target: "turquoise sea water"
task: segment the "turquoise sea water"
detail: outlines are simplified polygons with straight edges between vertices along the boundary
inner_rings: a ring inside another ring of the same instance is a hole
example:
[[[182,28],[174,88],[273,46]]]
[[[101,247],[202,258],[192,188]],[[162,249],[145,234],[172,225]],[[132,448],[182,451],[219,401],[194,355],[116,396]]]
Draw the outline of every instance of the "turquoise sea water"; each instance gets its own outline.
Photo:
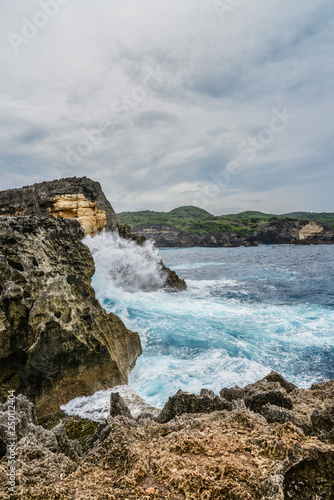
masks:
[[[146,248],[140,255],[134,245],[119,250],[119,243],[106,235],[85,240],[91,248],[96,264],[96,271],[93,282],[98,298],[106,309],[119,315],[128,328],[139,333],[144,351],[130,377],[130,386],[150,404],[159,407],[180,388],[192,392],[198,392],[204,387],[218,392],[223,386],[242,385],[256,381],[274,368],[300,387],[307,387],[314,382],[334,377],[334,246],[296,246],[290,245],[230,248],[159,249]],[[163,290],[146,292],[128,284],[135,273],[137,282],[155,279],[157,262],[161,259],[187,281],[188,289],[181,293],[167,293]],[[120,271],[128,276],[124,290],[121,280],[114,280]]]

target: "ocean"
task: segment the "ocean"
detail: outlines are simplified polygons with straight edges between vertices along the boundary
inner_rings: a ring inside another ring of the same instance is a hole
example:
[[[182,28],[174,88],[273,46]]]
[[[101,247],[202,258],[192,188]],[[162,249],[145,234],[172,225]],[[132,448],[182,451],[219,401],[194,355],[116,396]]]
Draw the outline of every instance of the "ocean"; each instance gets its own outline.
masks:
[[[140,399],[157,408],[162,408],[167,399],[179,389],[197,394],[203,387],[219,393],[221,388],[237,385],[242,386],[260,379],[273,369],[298,386],[306,388],[315,382],[334,377],[334,246],[328,245],[301,246],[289,245],[268,245],[246,248],[191,248],[155,249],[149,244],[141,248],[129,241],[122,240],[114,235],[103,233],[93,238],[86,237],[85,242],[91,249],[97,267],[92,281],[97,297],[105,309],[120,316],[127,327],[140,335],[143,352],[130,376],[129,385],[116,388],[126,398],[134,414],[140,413]],[[68,413],[99,420],[107,416],[110,390],[96,393],[86,398],[76,398],[62,408]],[[187,281],[188,289],[179,293],[169,293],[158,288],[163,278],[159,275],[158,268],[161,257],[165,264]]]

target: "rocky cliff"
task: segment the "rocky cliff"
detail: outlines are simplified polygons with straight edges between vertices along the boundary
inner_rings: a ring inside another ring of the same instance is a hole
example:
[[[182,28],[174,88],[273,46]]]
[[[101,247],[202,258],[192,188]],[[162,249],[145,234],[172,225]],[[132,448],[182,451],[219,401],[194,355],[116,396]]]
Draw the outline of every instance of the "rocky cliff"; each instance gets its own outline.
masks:
[[[112,231],[117,228],[117,220],[115,212],[106,198],[99,183],[85,177],[79,178],[74,177],[57,180],[44,182],[21,188],[8,190],[0,192],[0,215],[7,216],[20,216],[27,215],[60,217],[78,220],[84,230],[85,234],[93,235],[98,233],[104,228]]]
[[[330,227],[311,221],[302,220],[286,221],[281,220],[279,221],[273,221],[263,225],[256,231],[251,236],[245,237],[240,234],[224,232],[216,234],[205,235],[190,233],[160,224],[135,226],[132,231],[139,237],[144,237],[149,240],[154,242],[156,247],[226,247],[253,246],[261,244],[327,244],[334,243],[334,229]]]
[[[94,262],[89,250],[81,241],[83,233],[78,222],[50,217],[0,217],[0,382],[2,399],[9,389],[25,394],[35,403],[38,414],[50,413],[67,401],[77,396],[91,394],[97,390],[127,382],[128,371],[133,367],[137,358],[142,353],[138,335],[128,330],[117,316],[105,312],[96,299],[91,280],[94,270]],[[26,197],[25,191],[17,191]],[[32,197],[33,204],[37,199]]]
[[[311,221],[303,220],[293,220],[291,221],[273,221],[263,225],[249,237],[246,239],[252,244],[291,244],[317,244],[334,243],[334,228]]]
[[[165,247],[227,247],[248,246],[250,245],[248,241],[240,235],[232,233],[223,233],[208,235],[203,235],[190,233],[163,225],[159,224],[154,225],[143,225],[134,227],[133,232],[140,237],[143,237],[150,241],[154,242],[155,246],[160,248]]]
[[[203,500],[298,500],[332,499],[334,490],[334,381],[327,381],[313,385],[309,390],[299,389],[276,372],[272,372],[263,379],[244,388],[236,387],[222,389],[219,396],[205,388],[198,396],[180,391],[170,398],[157,418],[145,413],[135,419],[117,393],[111,396],[110,417],[99,426],[86,447],[82,449],[78,442],[69,440],[61,423],[49,431],[38,426],[32,406],[22,395],[17,398],[17,483],[15,499],[50,500],[94,499],[129,500]],[[4,446],[0,456],[0,480],[3,486],[8,482],[6,450]],[[0,444],[5,442],[6,405],[0,405]],[[0,499],[8,498],[8,492],[1,490]]]
[[[117,231],[122,238],[130,239],[141,245],[146,241],[145,237],[132,233],[130,226],[118,224],[115,212],[103,192],[100,184],[86,177],[79,178],[72,177],[52,181],[48,181],[24,187],[0,192],[0,216],[28,216],[33,215],[54,218],[62,218],[74,223],[78,222],[83,230],[81,237],[85,235],[93,236],[105,229],[109,231]],[[170,290],[179,291],[186,289],[186,283],[167,267],[162,264],[162,272],[166,273],[166,289]]]

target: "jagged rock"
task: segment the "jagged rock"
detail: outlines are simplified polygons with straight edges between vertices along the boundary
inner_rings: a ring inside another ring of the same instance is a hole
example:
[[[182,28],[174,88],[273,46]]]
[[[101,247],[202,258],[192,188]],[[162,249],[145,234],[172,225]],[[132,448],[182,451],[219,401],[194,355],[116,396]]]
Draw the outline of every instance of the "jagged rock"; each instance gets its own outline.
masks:
[[[294,415],[294,413],[288,410],[270,403],[268,403],[261,407],[261,413],[266,419],[268,423],[274,423],[276,422],[282,424],[289,422],[293,423],[296,426],[302,429],[305,433],[310,434],[312,428],[310,424],[306,424],[300,419]]]
[[[169,291],[182,291],[186,289],[187,287],[185,280],[181,279],[176,273],[175,271],[172,271],[164,265],[162,261],[161,262],[162,271],[166,273],[167,277],[166,278],[165,289]]]
[[[227,388],[222,388],[220,392],[220,396],[228,401],[232,402],[232,401],[243,398],[245,394],[245,390],[244,389],[239,387],[240,386],[233,386],[235,387]]]
[[[293,383],[289,382],[280,374],[272,370],[271,372],[260,380],[254,383],[247,385],[243,388],[236,386],[229,388],[222,388],[220,392],[220,396],[230,401],[241,399],[248,397],[255,393],[256,394],[263,392],[267,392],[273,390],[284,391],[282,392],[290,393],[297,388]]]
[[[263,406],[269,403],[276,406],[290,409],[294,408],[291,399],[287,397],[285,397],[283,393],[277,390],[272,390],[272,391],[257,393],[259,394],[254,394],[244,399],[245,405],[253,411],[257,412],[261,412]]]
[[[305,434],[301,427],[316,409],[320,412],[332,407],[334,381],[326,381],[306,390],[296,388],[290,391],[289,396],[293,402],[293,409],[289,410],[268,404],[262,407],[262,415],[240,406],[227,411],[216,411],[215,405],[203,407],[202,413],[185,413],[162,424],[151,418],[130,419],[123,416],[108,419],[99,425],[94,438],[85,449],[82,457],[72,460],[59,451],[59,444],[56,438],[37,430],[33,423],[28,424],[27,433],[19,440],[17,463],[17,486],[16,499],[48,500],[77,500],[109,498],[115,500],[147,498],[172,500],[209,499],[246,500],[331,499],[333,495],[334,457],[334,444],[321,442],[316,426],[312,435]],[[263,379],[253,384],[249,384],[252,394],[263,394],[268,387],[287,393],[279,382]],[[5,456],[0,461],[0,483],[6,484],[7,461]],[[218,397],[212,391],[202,390],[198,399],[215,401]],[[0,491],[0,500],[8,499],[8,493],[3,487]],[[270,415],[275,416],[273,423],[269,422]],[[244,401],[239,398],[233,402]]]
[[[309,458],[302,460],[288,470],[285,475],[284,480],[284,499],[313,500],[319,499],[330,500],[334,499],[334,452],[330,451],[315,451]]]
[[[23,216],[21,215],[49,216],[66,218],[78,220],[85,233],[92,235],[96,234],[105,228],[111,231],[117,229],[117,220],[115,212],[106,198],[99,183],[86,177],[79,178],[75,177],[71,177],[58,180],[44,182],[21,188],[8,190],[0,192],[0,215],[7,216]]]
[[[326,408],[322,411],[314,410],[311,416],[311,422],[313,431],[318,435],[321,440],[334,444],[334,405]]]
[[[272,370],[269,374],[264,377],[263,380],[265,380],[269,382],[278,382],[281,387],[285,389],[287,393],[289,393],[298,388],[297,387],[297,386],[292,383],[287,381],[281,374],[277,372]]]
[[[118,392],[114,393],[113,391],[110,396],[110,416],[113,417],[120,415],[124,416],[128,418],[132,418],[131,413],[128,407],[124,402],[122,398]]]
[[[31,424],[37,427],[37,419],[35,410],[34,406],[26,397],[20,394],[15,398],[15,437],[20,440],[28,431],[28,426]],[[7,432],[8,416],[8,408],[9,400],[2,404],[0,402],[0,435],[5,436]]]
[[[85,235],[93,236],[99,233],[104,229],[110,231],[117,231],[121,237],[132,240],[141,245],[146,241],[145,237],[132,233],[130,226],[118,224],[115,212],[105,196],[99,183],[86,177],[79,178],[71,177],[52,181],[48,181],[16,189],[12,189],[0,192],[0,216],[41,216],[58,217],[66,219],[74,232],[81,238]],[[187,288],[185,281],[179,278],[176,273],[172,271],[161,263],[161,271],[166,274],[165,286],[167,290],[181,291]],[[18,265],[18,271],[21,265],[19,261],[15,261],[12,266]],[[78,222],[83,231],[79,231],[76,222]]]
[[[209,413],[213,411],[220,410],[231,409],[231,404],[227,401],[214,394],[212,391],[206,390],[201,390],[200,395],[191,394],[183,391],[180,389],[174,396],[170,397],[164,406],[156,420],[162,424],[171,420],[175,417],[187,413]]]
[[[15,430],[16,446],[17,450],[25,450],[24,453],[43,454],[43,448],[55,453],[61,453],[74,461],[78,461],[82,454],[82,450],[80,444],[76,441],[69,440],[66,435],[64,425],[60,424],[50,431],[37,424],[36,414],[34,406],[24,395],[20,394],[14,399],[15,411]],[[8,421],[8,401],[0,405],[0,438],[7,444],[11,443],[7,425]],[[34,451],[29,451],[29,448],[34,449]]]
[[[140,341],[138,335],[126,329],[121,320],[112,313],[107,314],[96,299],[91,280],[94,270],[94,261],[87,246],[80,242],[81,229],[77,222],[69,224],[65,219],[27,217],[0,217],[0,380],[2,401],[6,396],[7,390],[13,389],[26,395],[35,403],[39,415],[47,415],[58,409],[60,405],[77,396],[91,394],[97,390],[126,383],[129,370],[133,367],[137,358],[141,353]]]

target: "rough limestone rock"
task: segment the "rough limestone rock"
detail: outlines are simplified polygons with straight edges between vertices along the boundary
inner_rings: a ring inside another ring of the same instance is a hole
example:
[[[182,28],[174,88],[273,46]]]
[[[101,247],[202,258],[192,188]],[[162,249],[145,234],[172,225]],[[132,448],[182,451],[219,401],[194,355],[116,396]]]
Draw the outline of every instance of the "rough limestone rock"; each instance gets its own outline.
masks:
[[[89,250],[78,238],[83,236],[78,222],[69,224],[66,219],[27,217],[0,217],[0,388],[2,400],[7,396],[7,390],[14,390],[25,394],[34,402],[39,415],[47,415],[74,397],[91,394],[98,390],[127,382],[128,373],[141,353],[140,341],[138,335],[126,329],[121,320],[113,314],[107,314],[96,299],[91,283],[91,278],[94,272],[94,262]]]
[[[287,397],[279,390],[270,390],[272,391],[257,393],[259,394],[254,394],[244,399],[245,405],[253,411],[257,412],[261,412],[263,406],[270,404],[277,406],[281,408],[292,409],[293,405],[291,399]]]
[[[60,424],[51,430],[47,430],[37,423],[35,411],[33,404],[24,396],[20,394],[15,399],[15,403],[16,444],[15,448],[16,456],[16,467],[19,471],[19,478],[20,486],[23,491],[40,481],[45,482],[50,485],[59,479],[59,478],[75,469],[82,456],[82,449],[80,445],[77,441],[69,440],[66,435],[64,425]],[[7,423],[8,417],[8,403],[0,404],[0,440],[8,444],[12,444],[12,442],[8,442]],[[3,498],[10,498],[7,488],[1,487]],[[5,453],[1,456],[3,465],[8,459],[7,448],[5,448]],[[7,480],[0,482],[4,485]],[[25,498],[29,498],[28,494]]]
[[[118,392],[114,393],[112,392],[110,396],[110,416],[113,417],[120,415],[124,416],[128,418],[132,418],[131,413],[128,407],[124,402],[122,398]]]
[[[73,223],[74,231],[76,227],[75,221],[78,221],[83,230],[81,237],[85,235],[93,236],[99,233],[104,229],[110,231],[117,231],[121,237],[132,240],[141,245],[146,241],[145,237],[132,233],[130,227],[126,225],[119,225],[114,210],[105,196],[99,183],[86,177],[79,178],[71,177],[52,181],[48,181],[21,188],[8,190],[0,192],[0,216],[48,216],[54,218],[64,218]],[[165,288],[170,291],[181,291],[186,289],[186,283],[162,263],[162,272],[166,274]]]
[[[190,393],[184,392],[180,389],[174,396],[170,397],[156,420],[161,423],[165,423],[180,415],[187,413],[208,413],[219,410],[231,409],[231,404],[225,400],[216,395],[211,391],[206,389],[202,389],[199,396]]]
[[[317,433],[315,425],[313,434],[308,435],[297,425],[290,421],[270,422],[262,415],[252,411],[245,406],[237,406],[235,400],[229,409],[219,410],[213,405],[209,408],[202,404],[202,413],[185,413],[162,424],[151,418],[132,419],[119,415],[108,419],[101,424],[78,462],[76,457],[71,458],[63,452],[56,451],[59,444],[56,431],[46,436],[35,431],[20,438],[17,468],[17,488],[15,499],[49,500],[105,500],[162,500],[247,500],[332,499],[334,484],[334,445]],[[293,406],[291,410],[276,407],[267,403],[266,408],[273,412],[277,409],[297,419],[308,418],[309,423],[315,410],[322,413],[333,404],[334,380],[316,384],[307,390],[295,388],[288,393],[281,384],[291,387],[278,373],[274,372],[260,381],[249,385],[247,394],[264,394],[265,389],[278,387],[291,398]],[[195,397],[199,401],[217,401],[217,395],[204,389],[200,395]],[[7,465],[5,456],[0,461],[0,482],[5,485]],[[7,499],[8,495],[5,489],[0,489],[0,500]],[[328,428],[327,412],[324,419],[320,424],[320,428]]]
[[[99,183],[85,177],[80,178],[74,177],[57,180],[44,182],[21,188],[8,190],[0,192],[0,215],[7,216],[23,216],[21,215],[49,216],[66,218],[78,220],[84,230],[85,234],[93,235],[98,233],[104,228],[112,231],[117,229],[117,220],[115,212],[106,198]]]
[[[331,405],[322,411],[316,410],[312,413],[311,418],[312,430],[318,435],[320,439],[334,444],[334,405]]]

